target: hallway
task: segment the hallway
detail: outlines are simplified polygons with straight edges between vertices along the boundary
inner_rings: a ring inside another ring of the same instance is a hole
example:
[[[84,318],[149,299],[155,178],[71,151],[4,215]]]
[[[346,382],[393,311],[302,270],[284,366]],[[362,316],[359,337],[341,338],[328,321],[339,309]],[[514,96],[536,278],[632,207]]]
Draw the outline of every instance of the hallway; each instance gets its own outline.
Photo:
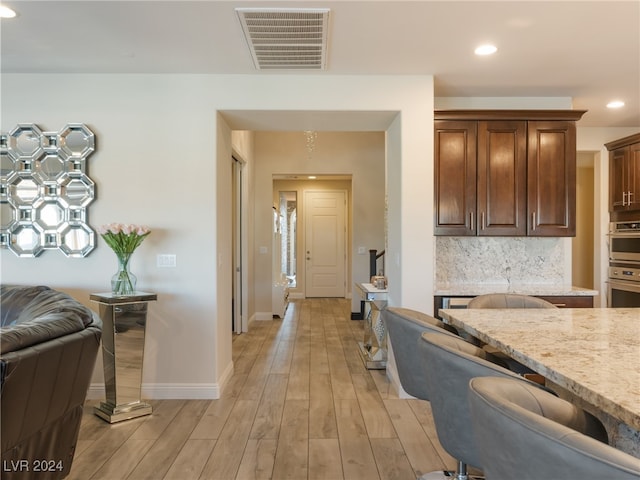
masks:
[[[362,336],[363,322],[350,320],[350,300],[321,298],[292,301],[283,320],[253,322],[249,333],[235,336],[233,342],[234,373],[220,400],[153,400],[154,415],[110,426],[93,415],[90,407],[98,402],[87,402],[75,460],[69,479],[225,479],[326,479],[331,480],[384,479],[411,480],[427,472],[454,466],[455,462],[438,445],[428,402],[399,399],[391,389],[384,371],[365,370],[356,343]]]

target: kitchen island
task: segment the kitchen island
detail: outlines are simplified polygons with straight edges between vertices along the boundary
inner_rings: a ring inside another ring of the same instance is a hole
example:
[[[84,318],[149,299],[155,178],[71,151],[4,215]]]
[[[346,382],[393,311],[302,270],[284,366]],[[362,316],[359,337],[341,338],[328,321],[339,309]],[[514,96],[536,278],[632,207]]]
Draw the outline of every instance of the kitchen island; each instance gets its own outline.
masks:
[[[564,309],[445,309],[439,311],[444,321],[498,349],[542,375],[553,385],[557,385],[592,407],[593,414],[601,411],[629,427],[630,443],[638,448],[640,425],[640,308],[601,309],[597,308],[568,308]],[[637,450],[631,454],[640,456]],[[615,432],[609,434],[615,437]]]

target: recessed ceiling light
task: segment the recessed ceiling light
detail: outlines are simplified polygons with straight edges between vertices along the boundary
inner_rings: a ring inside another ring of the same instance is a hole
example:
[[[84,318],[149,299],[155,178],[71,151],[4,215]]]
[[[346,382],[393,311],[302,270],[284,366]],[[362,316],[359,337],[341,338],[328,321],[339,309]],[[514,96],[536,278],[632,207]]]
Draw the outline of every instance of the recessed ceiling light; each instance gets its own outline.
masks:
[[[497,50],[497,49],[498,48],[493,45],[489,44],[485,44],[477,47],[474,52],[476,55],[480,55],[481,56],[494,54]]]
[[[622,101],[618,100],[613,100],[615,101],[612,101],[607,104],[607,108],[611,108],[614,109],[623,107],[626,104]]]
[[[314,176],[308,176],[308,179],[315,179],[318,177]]]
[[[0,5],[0,18],[12,18],[16,17],[16,12],[10,8],[3,5]]]

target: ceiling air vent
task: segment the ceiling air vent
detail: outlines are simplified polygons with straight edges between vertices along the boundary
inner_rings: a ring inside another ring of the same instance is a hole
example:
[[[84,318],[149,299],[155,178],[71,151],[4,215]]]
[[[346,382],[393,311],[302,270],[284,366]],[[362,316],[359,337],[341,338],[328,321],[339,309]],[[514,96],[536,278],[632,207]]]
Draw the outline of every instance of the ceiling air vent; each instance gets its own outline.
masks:
[[[236,8],[256,68],[261,70],[272,69],[303,69],[320,70],[325,68],[327,56],[327,37],[329,9],[309,8],[290,9],[286,8]]]

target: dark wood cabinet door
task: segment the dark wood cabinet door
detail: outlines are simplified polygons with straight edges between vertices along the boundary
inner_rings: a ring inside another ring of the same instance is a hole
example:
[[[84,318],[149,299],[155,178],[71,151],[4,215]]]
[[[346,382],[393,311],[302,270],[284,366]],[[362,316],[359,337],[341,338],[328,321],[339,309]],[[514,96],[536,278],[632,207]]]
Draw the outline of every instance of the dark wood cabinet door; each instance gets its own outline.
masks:
[[[610,218],[611,222],[628,221],[636,221],[640,206],[640,133],[632,135],[605,144],[609,152],[609,204]]]
[[[478,121],[477,162],[477,234],[491,236],[526,236],[527,166],[527,125],[525,121]]]
[[[640,210],[640,143],[636,143],[629,146],[628,167],[628,179],[627,183],[628,187],[627,200],[627,205],[629,210],[637,211]]]
[[[541,298],[553,304],[559,308],[593,308],[593,296],[577,296],[538,296],[538,298]]]
[[[435,224],[434,231],[435,235],[466,236],[476,234],[476,146],[477,122],[471,121],[435,121],[434,139],[435,149],[434,155],[435,161],[434,175],[435,179]]]
[[[629,152],[629,147],[622,147],[610,152],[610,179],[609,183],[610,199],[609,204],[611,212],[625,210],[627,199],[627,172]]]
[[[574,122],[560,121],[528,121],[528,204],[528,236],[575,236],[576,184],[576,130]]]

